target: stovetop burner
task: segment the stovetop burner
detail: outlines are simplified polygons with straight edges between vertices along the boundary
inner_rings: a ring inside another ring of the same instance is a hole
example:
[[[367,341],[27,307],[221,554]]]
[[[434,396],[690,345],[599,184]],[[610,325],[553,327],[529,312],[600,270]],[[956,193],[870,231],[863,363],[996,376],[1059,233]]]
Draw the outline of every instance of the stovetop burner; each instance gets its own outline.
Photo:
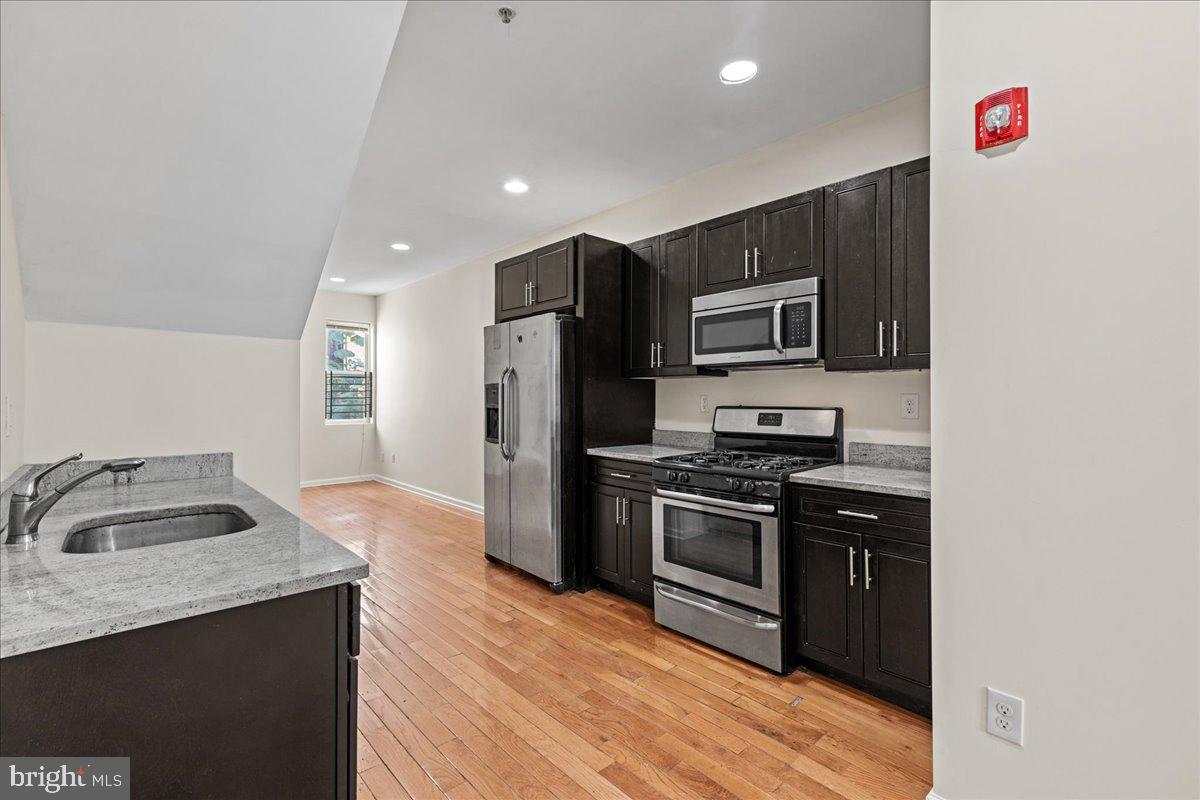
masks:
[[[711,450],[695,453],[658,459],[656,463],[666,466],[688,467],[729,474],[734,474],[745,471],[760,473],[759,477],[782,479],[787,473],[833,462],[832,459],[786,455],[739,450]]]

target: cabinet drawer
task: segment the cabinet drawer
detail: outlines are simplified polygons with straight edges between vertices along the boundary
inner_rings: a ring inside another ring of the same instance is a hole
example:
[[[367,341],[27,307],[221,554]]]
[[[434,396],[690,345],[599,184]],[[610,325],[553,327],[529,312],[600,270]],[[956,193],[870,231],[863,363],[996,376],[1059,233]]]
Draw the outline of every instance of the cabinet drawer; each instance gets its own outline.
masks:
[[[590,476],[593,481],[645,491],[650,491],[652,466],[648,463],[597,458],[592,457],[591,461]]]
[[[798,521],[834,529],[898,539],[928,545],[930,538],[930,518],[929,501],[862,492],[820,489],[815,487],[794,487],[792,499],[793,516]]]

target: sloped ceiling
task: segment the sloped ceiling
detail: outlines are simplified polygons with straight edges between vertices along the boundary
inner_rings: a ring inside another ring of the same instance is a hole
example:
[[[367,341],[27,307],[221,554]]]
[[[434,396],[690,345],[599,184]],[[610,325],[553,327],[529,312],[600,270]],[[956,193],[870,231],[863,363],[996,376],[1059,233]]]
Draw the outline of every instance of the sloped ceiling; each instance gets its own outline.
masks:
[[[404,2],[163,2],[99,3],[4,2],[0,10],[0,103],[11,174],[14,215],[29,319],[299,339],[330,245],[404,10]]]
[[[324,287],[378,294],[640,196],[691,173],[924,86],[929,83],[929,4],[925,0],[844,2],[729,0],[701,2],[487,0],[460,2],[410,1],[327,266],[326,277],[342,277],[346,283],[323,282]],[[723,85],[717,78],[721,65],[741,58],[758,62],[759,76],[743,85]],[[510,177],[522,177],[532,188],[521,196],[504,193],[501,185]],[[500,4],[515,8],[516,18],[506,26],[496,16]],[[388,248],[392,241],[406,241],[413,249],[400,254]]]

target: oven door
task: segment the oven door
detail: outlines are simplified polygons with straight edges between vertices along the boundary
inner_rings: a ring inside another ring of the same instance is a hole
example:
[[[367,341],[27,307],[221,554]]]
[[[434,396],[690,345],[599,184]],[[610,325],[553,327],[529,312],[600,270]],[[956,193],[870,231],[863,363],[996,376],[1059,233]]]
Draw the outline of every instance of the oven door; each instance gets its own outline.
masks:
[[[743,502],[656,487],[653,503],[653,545],[654,575],[662,579],[775,615],[781,614],[781,583],[778,505],[772,502]]]
[[[819,305],[817,294],[692,312],[692,364],[697,365],[723,365],[732,366],[778,362],[814,361],[819,358]]]

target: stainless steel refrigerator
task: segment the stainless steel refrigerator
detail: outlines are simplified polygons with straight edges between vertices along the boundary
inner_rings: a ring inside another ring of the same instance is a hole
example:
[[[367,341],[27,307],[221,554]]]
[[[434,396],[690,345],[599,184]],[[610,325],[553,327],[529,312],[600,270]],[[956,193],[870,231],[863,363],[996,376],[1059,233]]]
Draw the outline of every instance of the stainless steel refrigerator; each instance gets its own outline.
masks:
[[[485,482],[484,523],[485,552],[490,558],[513,566],[548,582],[557,592],[567,587],[570,533],[574,525],[574,399],[575,317],[546,313],[484,328],[485,436]]]

